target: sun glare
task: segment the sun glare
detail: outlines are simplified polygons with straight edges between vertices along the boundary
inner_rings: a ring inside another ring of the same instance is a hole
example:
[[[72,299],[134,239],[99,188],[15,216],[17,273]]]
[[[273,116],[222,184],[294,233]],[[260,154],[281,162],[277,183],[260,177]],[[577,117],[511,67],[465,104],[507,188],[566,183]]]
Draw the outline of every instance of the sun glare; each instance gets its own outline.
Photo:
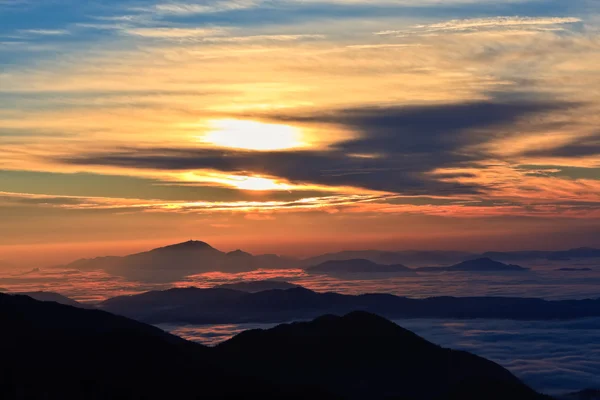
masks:
[[[281,190],[290,190],[289,186],[283,183],[279,183],[271,179],[258,177],[246,177],[234,182],[234,185],[238,188],[244,190],[264,191]]]
[[[263,151],[289,149],[303,146],[300,130],[292,126],[279,124],[270,124],[254,121],[231,119],[219,119],[210,122],[210,131],[202,137],[203,141],[217,146],[242,149]]]

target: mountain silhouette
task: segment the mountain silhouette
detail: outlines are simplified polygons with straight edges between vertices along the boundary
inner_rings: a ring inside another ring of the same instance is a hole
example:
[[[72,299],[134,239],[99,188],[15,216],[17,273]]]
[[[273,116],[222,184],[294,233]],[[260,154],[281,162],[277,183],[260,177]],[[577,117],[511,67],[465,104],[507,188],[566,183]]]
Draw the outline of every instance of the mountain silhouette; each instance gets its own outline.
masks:
[[[525,251],[503,252],[487,252],[482,254],[482,256],[504,261],[521,261],[537,259],[554,260],[587,259],[585,258],[600,258],[600,249],[584,247],[566,250],[552,251]]]
[[[307,273],[322,274],[358,274],[393,274],[414,275],[415,271],[403,265],[383,265],[364,259],[353,259],[349,260],[333,260],[327,261],[315,266],[306,269]]]
[[[227,289],[240,291],[244,292],[253,293],[270,290],[284,290],[291,289],[299,287],[299,286],[288,282],[275,280],[261,280],[259,281],[252,281],[232,283],[224,284],[216,286],[213,288]]]
[[[521,272],[528,271],[528,269],[517,265],[505,264],[485,257],[476,259],[464,261],[455,265],[447,267],[426,267],[418,268],[417,271],[424,272]]]
[[[14,295],[28,296],[36,300],[40,301],[55,302],[60,304],[83,308],[87,307],[87,306],[67,297],[62,295],[58,293],[41,291],[35,292],[26,292],[8,293]]]
[[[189,241],[180,243],[166,246],[159,248],[149,251],[153,253],[172,252],[189,251],[195,252],[199,251],[216,252],[220,252],[211,246],[207,243],[202,241],[191,240]]]
[[[346,295],[334,293],[319,293],[299,287],[287,290],[269,290],[256,293],[248,293],[236,290],[217,288],[209,289],[191,288],[149,292],[143,294],[113,298],[97,305],[101,309],[153,324],[164,323],[217,324],[256,322],[283,322],[292,320],[309,319],[324,314],[340,315],[356,310],[368,311],[391,319],[410,318],[473,318],[543,320],[568,319],[600,316],[600,299],[590,300],[572,300],[550,301],[532,298],[486,297],[439,297],[415,299],[385,294]]]
[[[301,261],[301,264],[305,267],[310,267],[321,264],[328,261],[362,259],[368,260],[378,264],[389,265],[408,265],[412,266],[417,265],[446,265],[466,260],[475,257],[474,253],[454,251],[419,251],[413,250],[399,251],[361,250],[345,251],[325,254],[309,258]]]
[[[121,311],[116,313],[142,320],[161,314],[169,314],[179,312],[188,308],[208,311],[212,309],[218,309],[232,305],[234,301],[244,297],[247,293],[230,289],[216,288],[205,289],[191,288],[175,288],[163,291],[152,291],[136,295],[120,296],[112,298],[100,303],[99,308],[110,312]]]
[[[487,252],[480,255],[474,253],[455,251],[419,251],[411,250],[398,252],[373,250],[346,251],[326,254],[301,260],[271,254],[255,255],[239,250],[227,253],[216,249],[206,242],[192,240],[122,257],[112,256],[82,259],[56,267],[83,271],[100,270],[135,281],[158,283],[164,283],[177,281],[187,276],[208,272],[219,272],[232,273],[247,272],[259,269],[284,269],[303,268],[308,269],[332,261],[368,260],[378,265],[369,270],[380,269],[387,272],[382,266],[392,266],[401,274],[401,266],[422,267],[421,272],[443,272],[443,269],[434,270],[432,266],[445,266],[454,264],[455,270],[463,262],[487,259],[499,261],[509,261],[538,259],[557,260],[580,258],[600,257],[600,249],[582,248],[560,251]],[[475,271],[483,269],[490,271],[510,270],[518,271],[510,266],[503,268],[494,267],[469,269]]]
[[[84,271],[91,270],[103,270],[112,274],[138,281],[163,283],[176,281],[186,276],[208,272],[246,272],[258,269],[274,269],[295,267],[295,260],[269,254],[256,256],[240,251],[225,253],[218,250],[206,243],[201,241],[190,240],[186,242],[163,247],[144,252],[121,257],[112,256],[78,260],[72,263],[62,266],[62,268],[77,269]]]
[[[256,376],[271,376],[274,380],[290,384],[306,383],[319,387],[325,387],[332,392],[346,399],[449,399],[535,399],[543,398],[524,385],[508,371],[495,363],[469,353],[441,348],[383,318],[365,312],[353,312],[342,317],[329,315],[318,318],[313,321],[283,325],[267,330],[247,331],[217,346],[219,353],[241,370],[250,372]]]
[[[600,390],[596,389],[586,389],[578,392],[569,393],[559,397],[558,400],[600,400]]]
[[[434,265],[445,266],[480,258],[488,258],[499,261],[509,261],[550,260],[562,260],[596,258],[600,258],[600,249],[584,247],[566,250],[552,251],[519,251],[497,252],[492,251],[479,254],[469,252],[453,251],[427,251],[409,250],[397,251],[363,250],[344,251],[320,255],[306,259],[300,262],[303,267],[311,267],[332,260],[366,259],[375,263],[388,265],[399,264],[410,266],[430,266]]]
[[[575,272],[579,272],[592,271],[592,269],[590,268],[571,268],[568,267],[564,268],[560,268],[555,270],[558,271]]]
[[[367,313],[355,312],[343,317],[325,316],[310,322],[279,326],[269,331],[247,331],[214,348],[189,342],[150,326],[101,311],[80,309],[51,302],[40,302],[26,296],[11,296],[0,294],[0,317],[3,323],[0,338],[1,361],[0,366],[0,399],[60,400],[83,399],[324,399],[412,399],[416,400],[453,399],[539,399],[543,398],[497,364],[469,353],[441,348],[382,318]]]
[[[284,387],[269,382],[270,378],[248,378],[223,364],[214,350],[182,339],[164,332],[157,328],[101,311],[81,309],[49,302],[40,302],[25,296],[0,295],[0,318],[2,325],[0,332],[0,349],[2,356],[0,367],[0,396],[3,400],[22,399],[42,400],[121,399],[244,399],[248,398],[271,399],[289,398],[296,399],[325,398],[318,391],[304,392],[302,388]]]

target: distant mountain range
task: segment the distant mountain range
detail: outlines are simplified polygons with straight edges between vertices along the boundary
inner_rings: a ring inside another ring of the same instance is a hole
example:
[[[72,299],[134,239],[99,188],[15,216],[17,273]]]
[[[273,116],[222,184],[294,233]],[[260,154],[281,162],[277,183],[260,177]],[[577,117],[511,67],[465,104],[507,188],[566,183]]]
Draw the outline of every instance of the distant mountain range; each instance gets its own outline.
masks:
[[[102,257],[91,259],[82,259],[63,266],[70,269],[87,270],[103,270],[115,275],[123,276],[133,280],[159,282],[169,282],[178,280],[186,276],[207,272],[245,272],[260,269],[271,269],[292,268],[296,267],[296,260],[274,255],[262,255],[254,256],[239,250],[227,253],[219,251],[208,244],[200,241],[190,241],[122,257]]]
[[[340,260],[333,260],[324,262],[316,266],[307,268],[306,271],[313,274],[338,275],[359,274],[371,275],[378,274],[409,276],[414,275],[418,272],[425,273],[454,272],[489,273],[524,272],[530,269],[519,266],[501,263],[487,258],[480,258],[464,261],[448,267],[431,267],[409,268],[403,265],[392,265],[378,264],[368,260],[362,259]]]
[[[372,261],[364,259],[353,259],[349,260],[334,260],[326,261],[316,266],[305,269],[308,273],[325,274],[346,274],[350,273],[379,274],[389,274],[412,275],[416,274],[414,270],[403,265],[392,265],[378,264]]]
[[[345,251],[334,253],[330,253],[305,259],[300,262],[303,267],[315,266],[328,261],[337,260],[364,259],[380,264],[387,265],[406,265],[410,266],[431,265],[449,265],[469,259],[479,257],[475,253],[452,251],[390,251],[368,250],[360,250],[358,251]]]
[[[586,247],[577,248],[568,250],[552,251],[526,251],[504,252],[487,252],[482,254],[482,256],[502,261],[519,261],[540,259],[549,260],[559,260],[557,261],[575,259],[596,258],[600,258],[600,249]]]
[[[562,268],[556,269],[557,271],[576,272],[581,272],[592,271],[592,269],[590,268],[570,268],[566,267],[568,268]]]
[[[380,317],[362,312],[354,312],[342,317],[324,316],[310,322],[284,325],[265,331],[247,331],[214,348],[191,343],[150,326],[101,311],[80,309],[51,302],[40,302],[25,296],[0,295],[0,317],[3,323],[0,333],[0,397],[5,400],[28,399],[36,400],[107,399],[304,399],[357,399],[471,400],[544,399],[503,368],[492,362],[464,351],[456,351],[439,347]]]
[[[301,286],[287,282],[283,281],[271,280],[262,280],[260,281],[252,281],[232,283],[215,286],[215,288],[220,289],[228,289],[251,293],[254,293],[269,290],[284,290],[296,288]]]
[[[123,257],[112,256],[89,259],[82,259],[59,267],[84,271],[93,270],[102,270],[132,280],[161,283],[176,281],[190,275],[216,271],[229,273],[246,272],[258,269],[283,269],[304,268],[312,272],[326,273],[339,272],[381,273],[389,271],[411,273],[405,266],[420,267],[419,272],[441,272],[432,267],[444,267],[448,271],[475,271],[483,269],[478,267],[471,268],[467,265],[460,267],[456,266],[466,261],[486,259],[497,261],[529,261],[537,259],[558,260],[600,257],[600,249],[584,248],[561,251],[490,252],[481,254],[447,251],[402,251],[396,252],[371,250],[361,251],[348,251],[327,254],[302,260],[270,254],[262,255],[253,255],[240,250],[227,253],[218,250],[203,241],[189,241]],[[511,266],[499,268],[488,263],[487,271],[509,270]],[[352,261],[344,266],[340,261]],[[514,272],[520,269],[512,268]]]
[[[600,316],[600,299],[552,301],[529,298],[483,297],[435,297],[423,299],[414,299],[385,294],[346,295],[334,293],[318,293],[301,287],[287,290],[269,290],[255,293],[219,288],[205,289],[189,288],[147,292],[139,295],[115,297],[98,304],[98,308],[152,324],[169,323],[212,324],[274,322],[309,319],[322,314],[342,315],[351,311],[360,310],[375,313],[391,319],[412,318],[473,318],[538,320],[569,319]]]
[[[481,258],[479,259],[468,260],[449,267],[424,267],[415,269],[420,272],[523,272],[529,269],[517,265],[505,264],[501,262],[495,261],[489,258]]]
[[[526,251],[492,252],[477,253],[453,251],[385,251],[372,250],[356,251],[344,251],[336,253],[330,253],[306,259],[301,261],[302,266],[313,266],[331,260],[366,259],[381,264],[400,264],[410,266],[444,266],[474,259],[485,258],[507,262],[515,261],[550,260],[562,260],[596,258],[600,258],[600,249],[583,247],[568,250],[552,251]]]

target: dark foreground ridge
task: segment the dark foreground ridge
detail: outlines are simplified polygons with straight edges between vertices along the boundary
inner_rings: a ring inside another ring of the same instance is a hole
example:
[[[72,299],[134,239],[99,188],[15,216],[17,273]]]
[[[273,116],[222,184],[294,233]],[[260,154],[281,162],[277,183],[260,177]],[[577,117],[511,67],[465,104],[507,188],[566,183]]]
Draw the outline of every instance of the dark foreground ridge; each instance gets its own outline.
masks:
[[[578,392],[569,393],[559,397],[559,400],[600,400],[600,390],[596,389],[586,389]]]
[[[600,316],[600,299],[551,301],[533,298],[486,297],[437,297],[422,299],[414,299],[385,294],[346,295],[334,293],[319,293],[301,287],[287,290],[271,290],[253,293],[221,288],[204,289],[194,288],[174,289],[144,293],[139,295],[116,297],[99,304],[99,308],[149,323],[182,323],[205,324],[258,322],[282,322],[301,319],[309,319],[325,314],[342,315],[355,310],[371,312],[391,319],[400,318],[471,318],[540,320],[569,319]]]
[[[469,353],[442,348],[381,317],[363,312],[353,312],[342,317],[327,315],[308,322],[283,325],[267,330],[247,331],[219,345],[217,349],[224,358],[230,360],[244,370],[250,371],[257,376],[272,376],[278,381],[293,385],[302,382],[307,382],[320,387],[325,387],[344,398],[368,399],[375,398],[406,399],[478,399],[543,398],[524,385],[508,371],[492,362]]]
[[[523,384],[509,372],[495,363],[469,353],[441,348],[380,317],[362,312],[355,312],[343,317],[325,316],[308,323],[284,325],[265,331],[247,331],[213,349],[191,343],[150,326],[101,311],[80,309],[51,302],[40,302],[25,296],[0,295],[0,317],[3,323],[0,338],[0,349],[3,359],[0,365],[0,398],[8,400],[17,399],[246,399],[457,399],[518,399],[531,400],[544,398]]]
[[[0,294],[0,318],[2,325],[0,332],[0,350],[2,357],[0,368],[0,400],[27,399],[38,400],[153,399],[271,399],[290,398],[295,399],[326,398],[316,389],[306,392],[303,388],[285,387],[270,383],[268,378],[249,378],[221,363],[214,349],[186,341],[154,327],[98,310],[86,310],[50,302],[41,302],[25,296],[11,296]]]

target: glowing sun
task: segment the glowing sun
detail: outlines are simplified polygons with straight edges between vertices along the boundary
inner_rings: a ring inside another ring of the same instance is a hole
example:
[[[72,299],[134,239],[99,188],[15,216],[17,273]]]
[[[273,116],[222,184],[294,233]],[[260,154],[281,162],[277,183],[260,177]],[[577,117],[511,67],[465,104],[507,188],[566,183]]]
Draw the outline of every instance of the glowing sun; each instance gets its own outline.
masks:
[[[300,130],[289,125],[275,124],[269,124],[255,121],[231,119],[210,120],[210,129],[208,133],[202,137],[203,141],[217,146],[242,149],[263,151],[289,149],[305,145],[301,140],[301,134]]]
[[[279,183],[271,179],[259,177],[245,177],[242,179],[237,180],[234,184],[238,189],[246,190],[261,191],[287,190],[291,189],[289,185],[283,183]]]

